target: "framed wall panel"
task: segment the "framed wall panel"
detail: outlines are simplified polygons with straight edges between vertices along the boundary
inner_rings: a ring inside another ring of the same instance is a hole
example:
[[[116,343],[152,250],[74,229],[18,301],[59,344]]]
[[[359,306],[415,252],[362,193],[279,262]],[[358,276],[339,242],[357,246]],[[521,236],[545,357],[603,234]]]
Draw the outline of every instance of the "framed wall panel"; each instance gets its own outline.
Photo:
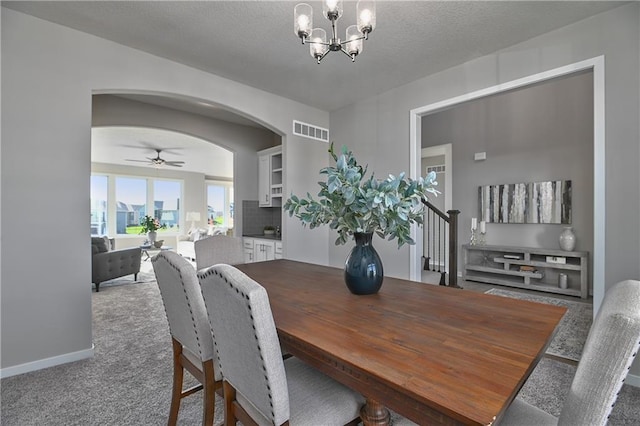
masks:
[[[487,223],[523,223],[546,224],[571,224],[571,212],[572,186],[570,180],[559,180],[542,182],[490,185],[478,187],[478,203],[479,209],[478,216]]]

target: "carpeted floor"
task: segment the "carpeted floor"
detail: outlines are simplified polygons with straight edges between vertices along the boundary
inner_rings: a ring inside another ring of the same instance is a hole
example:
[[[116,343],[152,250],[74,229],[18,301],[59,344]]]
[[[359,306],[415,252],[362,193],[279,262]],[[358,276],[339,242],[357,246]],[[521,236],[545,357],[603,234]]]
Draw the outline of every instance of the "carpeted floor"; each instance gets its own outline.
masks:
[[[109,285],[92,295],[93,306],[95,357],[89,359],[8,378],[1,380],[1,411],[0,424],[9,426],[56,425],[166,425],[170,397],[172,374],[170,337],[161,298],[155,282],[138,282],[127,285]],[[553,359],[543,359],[519,394],[531,403],[557,415],[576,368]],[[624,386],[609,425],[640,425],[640,389]],[[179,425],[201,425],[201,396],[197,394],[183,400],[179,417]],[[223,419],[223,407],[218,397],[216,407],[215,424],[220,425]],[[401,420],[394,413],[391,420]]]
[[[579,361],[588,333],[592,323],[592,305],[588,303],[555,298],[533,294],[517,292],[494,288],[485,293],[507,297],[561,306],[568,308],[558,327],[556,335],[547,350],[547,353],[553,355],[572,360]]]

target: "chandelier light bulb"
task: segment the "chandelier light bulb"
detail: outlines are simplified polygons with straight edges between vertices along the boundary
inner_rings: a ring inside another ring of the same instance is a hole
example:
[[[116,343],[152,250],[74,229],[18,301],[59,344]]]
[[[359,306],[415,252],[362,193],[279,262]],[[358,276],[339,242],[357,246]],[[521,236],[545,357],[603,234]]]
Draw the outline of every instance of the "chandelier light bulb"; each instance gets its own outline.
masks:
[[[316,28],[312,30],[309,40],[310,55],[317,60],[322,58],[325,54],[326,49],[326,42],[327,36],[325,30],[321,28]]]
[[[313,10],[311,6],[305,3],[301,3],[296,5],[294,9],[294,34],[301,39],[303,44],[306,38],[308,38],[311,32],[313,25]]]
[[[364,25],[370,25],[371,21],[371,11],[367,9],[364,10],[360,12],[360,22]]]
[[[342,16],[343,11],[343,7],[342,0],[325,0],[323,3],[323,12],[324,16],[331,20],[336,20]]]
[[[309,28],[309,17],[305,15],[300,15],[298,18],[298,24],[299,30],[304,31],[308,30]]]
[[[352,25],[347,28],[346,33],[346,37],[347,43],[345,44],[345,48],[346,52],[350,55],[353,61],[355,61],[355,57],[362,51],[363,45],[363,41],[362,36],[358,29],[357,25]]]
[[[369,33],[375,29],[376,23],[376,16],[375,1],[371,0],[359,0],[356,7],[357,11],[357,24],[359,31],[367,37]]]

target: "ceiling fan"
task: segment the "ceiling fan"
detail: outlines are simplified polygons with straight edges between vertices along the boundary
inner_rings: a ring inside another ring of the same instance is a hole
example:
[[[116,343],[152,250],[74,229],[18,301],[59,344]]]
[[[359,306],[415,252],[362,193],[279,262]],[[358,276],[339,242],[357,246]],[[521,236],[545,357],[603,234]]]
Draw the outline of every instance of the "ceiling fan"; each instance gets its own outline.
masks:
[[[161,149],[155,149],[157,155],[155,158],[147,157],[147,160],[142,160],[126,159],[126,161],[139,162],[148,163],[146,164],[152,165],[156,167],[161,167],[165,165],[168,166],[178,167],[182,167],[185,161],[168,161],[160,157]]]

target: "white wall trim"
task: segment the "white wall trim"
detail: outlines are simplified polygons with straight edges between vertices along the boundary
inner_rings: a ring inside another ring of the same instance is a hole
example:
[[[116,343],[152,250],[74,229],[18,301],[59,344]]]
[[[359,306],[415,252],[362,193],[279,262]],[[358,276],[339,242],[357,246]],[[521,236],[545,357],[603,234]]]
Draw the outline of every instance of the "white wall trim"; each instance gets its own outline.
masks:
[[[92,344],[92,348],[69,353],[57,356],[26,363],[8,367],[0,370],[0,378],[4,378],[26,373],[42,369],[94,357],[94,345]]]
[[[592,255],[593,266],[594,300],[594,317],[602,301],[605,290],[605,145],[605,106],[604,55],[596,57],[479,90],[410,110],[410,177],[415,179],[420,168],[421,136],[421,117],[472,100],[585,70],[593,70],[594,98],[594,247]],[[409,247],[410,257],[410,266],[409,276],[411,280],[420,281],[421,273],[421,267],[418,254],[418,247],[422,247],[422,233],[418,232],[418,228],[415,224],[411,230],[411,236],[417,243]]]

